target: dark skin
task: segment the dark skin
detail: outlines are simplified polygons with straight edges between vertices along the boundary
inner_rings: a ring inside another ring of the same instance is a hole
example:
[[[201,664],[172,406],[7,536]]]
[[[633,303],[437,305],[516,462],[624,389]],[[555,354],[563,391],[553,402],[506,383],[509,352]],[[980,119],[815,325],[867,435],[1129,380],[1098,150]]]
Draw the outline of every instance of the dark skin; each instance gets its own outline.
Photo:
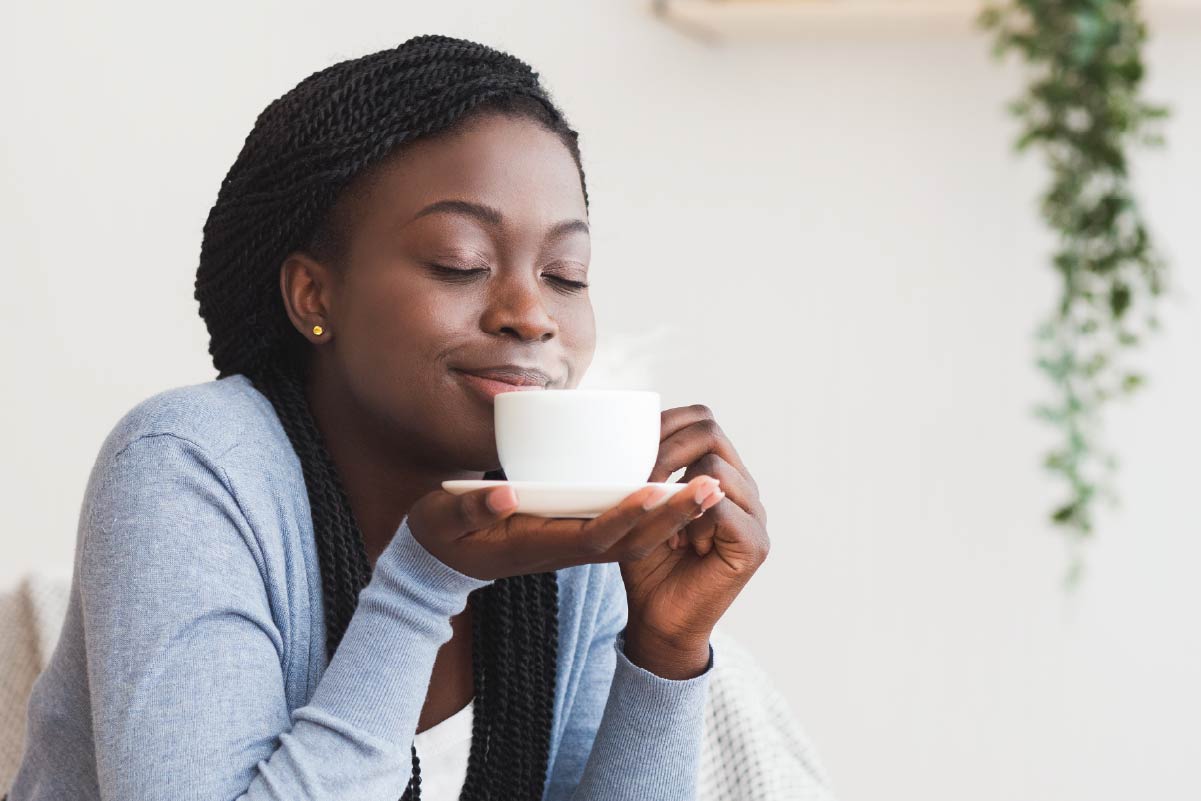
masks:
[[[663,482],[679,468],[693,485],[650,511],[642,507],[657,491],[642,489],[594,520],[550,519],[515,514],[509,488],[452,496],[440,488],[447,479],[478,479],[498,466],[491,405],[467,390],[453,369],[514,363],[537,366],[552,377],[550,388],[576,388],[593,358],[596,323],[587,290],[590,256],[587,214],[576,165],[560,138],[533,121],[490,114],[474,119],[456,133],[411,143],[357,181],[341,196],[332,213],[346,237],[339,260],[296,250],[281,265],[281,291],[290,320],[313,345],[308,397],[315,418],[343,482],[373,567],[407,514],[414,536],[438,558],[463,573],[481,578],[519,575],[592,562],[618,561],[626,584],[629,610],[625,653],[632,662],[666,678],[685,679],[704,672],[712,627],[767,555],[766,517],[754,481],[708,409],[699,405],[663,411],[659,458],[649,481]],[[453,635],[440,649],[418,727],[421,732],[463,708],[473,698],[470,606],[451,620]]]

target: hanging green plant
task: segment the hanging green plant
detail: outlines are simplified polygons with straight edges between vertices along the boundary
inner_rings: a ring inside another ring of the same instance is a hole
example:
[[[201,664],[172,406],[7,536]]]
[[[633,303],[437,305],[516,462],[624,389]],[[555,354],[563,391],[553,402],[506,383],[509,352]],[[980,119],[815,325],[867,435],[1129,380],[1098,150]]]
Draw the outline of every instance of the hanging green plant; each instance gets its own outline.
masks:
[[[994,35],[994,55],[999,58],[1013,50],[1022,56],[1030,77],[1024,95],[1009,105],[1022,127],[1016,150],[1038,149],[1050,169],[1051,182],[1040,202],[1043,217],[1058,237],[1052,263],[1061,280],[1058,303],[1037,330],[1038,364],[1054,384],[1054,401],[1038,406],[1037,414],[1057,428],[1063,438],[1045,458],[1045,466],[1067,484],[1067,497],[1050,515],[1052,522],[1065,530],[1073,547],[1068,581],[1078,578],[1082,563],[1080,546],[1093,532],[1097,500],[1117,501],[1112,482],[1117,459],[1101,442],[1102,410],[1107,402],[1134,392],[1144,383],[1143,375],[1132,366],[1131,350],[1159,325],[1155,300],[1165,289],[1166,266],[1156,252],[1129,183],[1127,149],[1132,144],[1163,144],[1154,124],[1167,117],[1167,109],[1141,101],[1139,91],[1145,72],[1142,53],[1147,32],[1135,0],[1007,0],[985,6],[977,22]]]

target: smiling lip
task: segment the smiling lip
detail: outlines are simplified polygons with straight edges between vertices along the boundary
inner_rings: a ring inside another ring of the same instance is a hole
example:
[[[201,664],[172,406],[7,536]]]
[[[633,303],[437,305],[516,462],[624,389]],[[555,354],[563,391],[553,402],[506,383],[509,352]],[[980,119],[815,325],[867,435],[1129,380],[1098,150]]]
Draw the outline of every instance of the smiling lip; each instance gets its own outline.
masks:
[[[488,402],[492,402],[496,395],[506,392],[519,391],[544,390],[551,382],[550,376],[537,368],[527,368],[514,365],[505,365],[496,367],[473,369],[454,368],[454,372],[460,375],[466,385]]]

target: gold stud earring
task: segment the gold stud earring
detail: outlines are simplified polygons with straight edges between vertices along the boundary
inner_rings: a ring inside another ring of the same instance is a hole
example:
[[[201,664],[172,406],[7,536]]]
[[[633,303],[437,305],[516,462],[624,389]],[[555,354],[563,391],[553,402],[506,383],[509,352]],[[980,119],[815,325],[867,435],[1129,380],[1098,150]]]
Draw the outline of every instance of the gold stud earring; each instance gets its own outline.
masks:
[[[315,325],[312,330],[314,334],[318,336],[323,335],[324,331],[323,327],[319,325]]]

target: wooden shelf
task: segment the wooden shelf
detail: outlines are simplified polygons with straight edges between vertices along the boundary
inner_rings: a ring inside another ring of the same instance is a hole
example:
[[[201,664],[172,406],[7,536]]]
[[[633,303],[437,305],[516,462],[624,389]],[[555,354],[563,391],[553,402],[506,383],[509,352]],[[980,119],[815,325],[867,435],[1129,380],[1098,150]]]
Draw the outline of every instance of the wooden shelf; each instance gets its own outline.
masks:
[[[657,16],[687,34],[710,41],[791,39],[840,32],[888,34],[962,32],[975,31],[975,19],[983,3],[973,0],[654,0],[652,6]],[[1147,15],[1152,24],[1187,20],[1194,23],[1201,21],[1201,0],[1159,0],[1146,3]]]

